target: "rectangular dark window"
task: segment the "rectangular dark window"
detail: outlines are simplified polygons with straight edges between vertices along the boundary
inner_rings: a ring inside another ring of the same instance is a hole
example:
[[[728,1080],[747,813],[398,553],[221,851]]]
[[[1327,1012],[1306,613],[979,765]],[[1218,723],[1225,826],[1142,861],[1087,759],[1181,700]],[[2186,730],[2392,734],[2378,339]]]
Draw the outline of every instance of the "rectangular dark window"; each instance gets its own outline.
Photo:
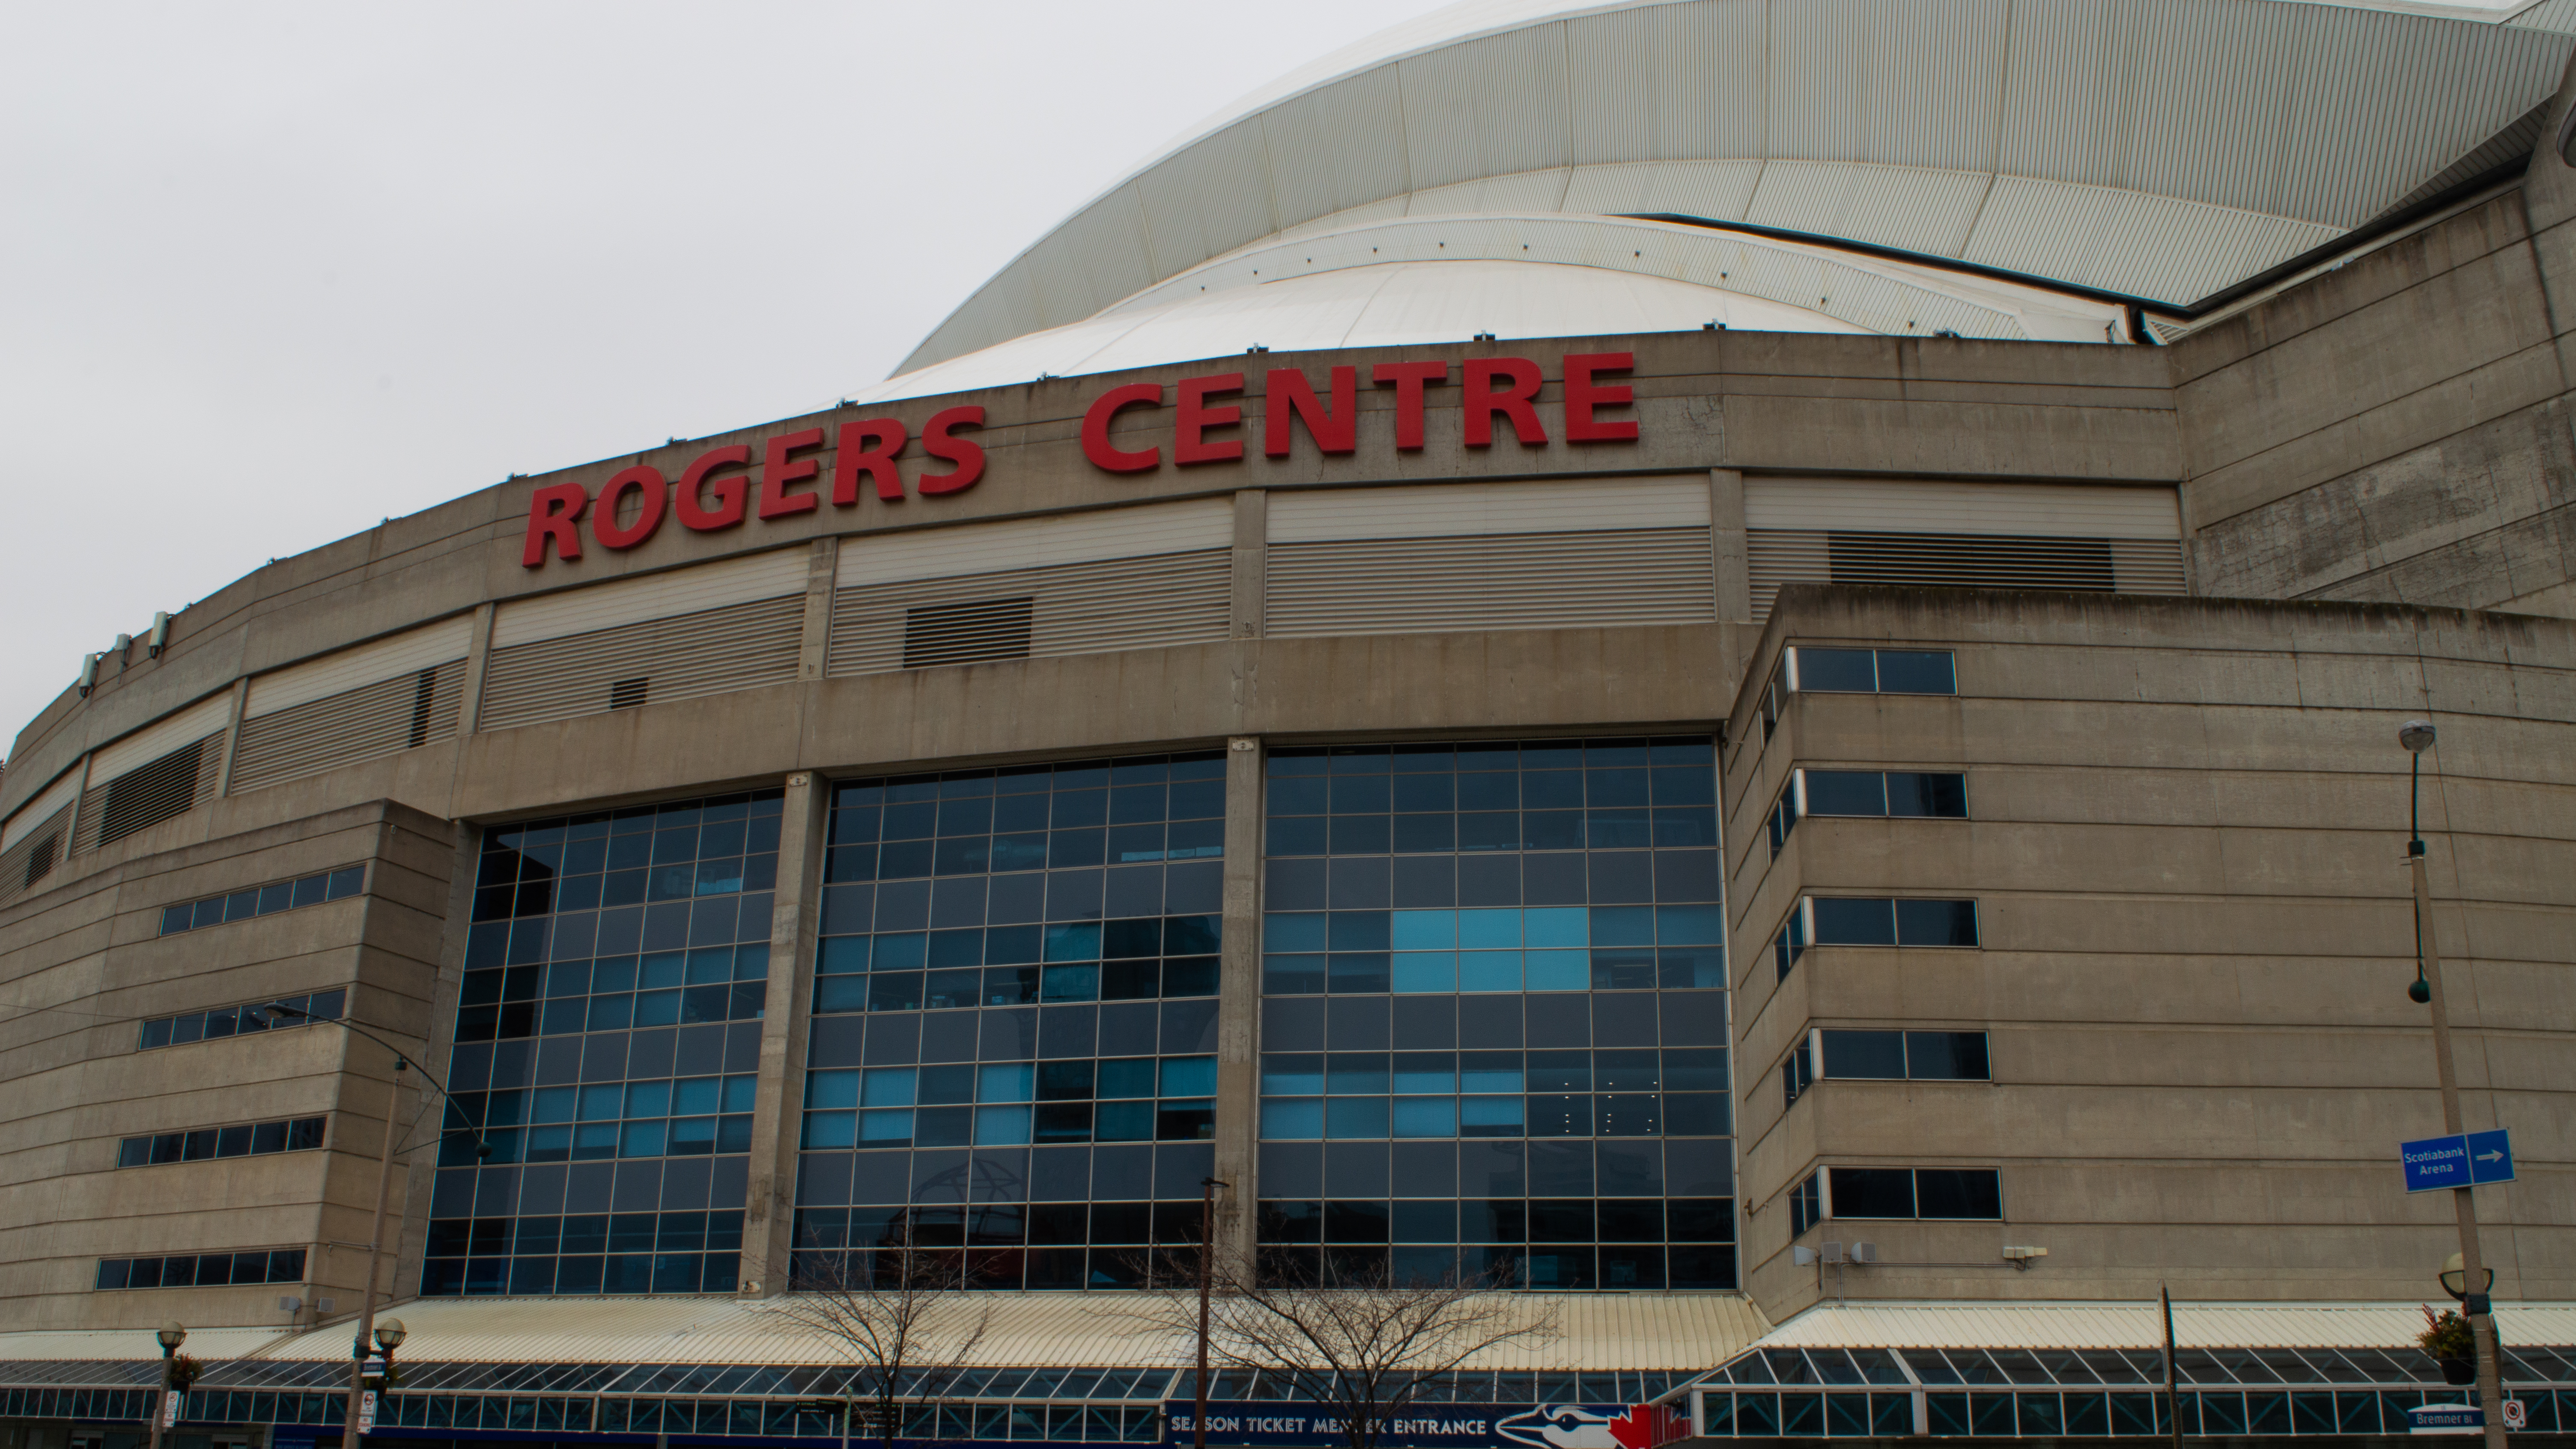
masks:
[[[1806,913],[1802,910],[1793,910],[1776,936],[1773,946],[1777,975],[1781,980],[1786,978],[1808,944],[1806,929]]]
[[[363,863],[163,908],[158,933],[163,935],[235,921],[357,895],[363,891],[366,869]]]
[[[1894,1219],[2001,1220],[1999,1173],[1993,1169],[1929,1169],[1836,1166],[1828,1169],[1828,1205],[1833,1219]]]
[[[1788,650],[1788,673],[1797,691],[1952,695],[1957,693],[1954,656],[1952,652],[1795,646]]]
[[[302,1248],[212,1254],[100,1259],[94,1285],[100,1291],[141,1288],[235,1285],[262,1283],[299,1283],[303,1281],[305,1252]]]
[[[1816,816],[1929,818],[1966,818],[1965,775],[1953,772],[1860,771],[1800,769],[1783,797],[1784,816],[1775,810],[1774,853],[1800,814]]]
[[[338,1020],[345,1004],[345,988],[298,997],[285,998],[275,1002],[233,1006],[183,1016],[150,1020],[140,1024],[139,1050],[305,1025],[311,1020]],[[302,1014],[288,1015],[281,1019],[272,1018],[266,1009],[272,1004]]]
[[[1835,1219],[1854,1218],[1910,1219],[1916,1216],[1912,1169],[1896,1168],[1840,1167],[1829,1168],[1830,1208]]]
[[[1981,1032],[1911,1031],[1904,1034],[1908,1076],[1920,1080],[1990,1080],[1987,1033]]]
[[[255,1155],[321,1147],[328,1117],[316,1116],[126,1138],[120,1144],[119,1167],[132,1167],[168,1162]]]
[[[1803,776],[1805,814],[1816,816],[1885,816],[1888,812],[1886,776],[1880,772],[1810,769],[1799,772]]]
[[[905,611],[904,668],[921,668],[993,660],[1029,657],[1034,613],[1034,596],[910,607]]]
[[[1816,945],[1894,945],[1899,943],[1895,903],[1885,898],[1842,898],[1818,897],[1810,899]]]
[[[1964,774],[1953,772],[1891,772],[1886,773],[1888,813],[1896,817],[1966,818],[1968,813]]]
[[[1822,1220],[1820,1187],[1821,1169],[1801,1180],[1788,1194],[1793,1237],[1802,1234]]]
[[[1896,944],[1912,947],[1973,947],[1979,944],[1976,908],[1974,900],[1945,900],[1903,899],[1896,902]]]
[[[1898,1031],[1878,1031],[1825,1029],[1820,1033],[1823,1056],[1823,1075],[1830,1078],[1903,1080],[1907,1075],[1905,1033]]]

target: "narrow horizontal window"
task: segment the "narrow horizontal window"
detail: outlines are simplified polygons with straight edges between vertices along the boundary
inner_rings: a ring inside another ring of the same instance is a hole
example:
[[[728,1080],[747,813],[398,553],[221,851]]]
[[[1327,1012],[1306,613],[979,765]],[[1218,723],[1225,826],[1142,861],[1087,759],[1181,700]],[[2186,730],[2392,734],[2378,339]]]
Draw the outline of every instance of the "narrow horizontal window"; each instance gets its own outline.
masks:
[[[322,1145],[328,1118],[315,1116],[126,1138],[120,1143],[118,1167],[134,1167],[166,1162],[269,1154],[318,1148]],[[192,1150],[202,1142],[205,1150]]]
[[[1804,939],[1791,943],[1791,931],[1784,928],[1780,947],[1782,975],[1804,945],[1898,946],[1903,947],[1974,947],[1981,944],[1976,903],[1971,899],[1804,897],[1790,919],[1793,925],[1803,926]]]
[[[315,1020],[338,1020],[345,1006],[345,988],[311,994],[145,1021],[140,1024],[138,1049],[149,1049],[297,1027]],[[273,1016],[270,1008],[281,1008],[281,1013]]]
[[[164,907],[158,933],[164,935],[276,913],[362,893],[366,867],[360,864]]]
[[[2001,1220],[2002,1216],[1999,1175],[1995,1169],[1955,1169],[1839,1166],[1822,1169],[1825,1178],[1823,1200],[1826,1217],[1833,1219]]]

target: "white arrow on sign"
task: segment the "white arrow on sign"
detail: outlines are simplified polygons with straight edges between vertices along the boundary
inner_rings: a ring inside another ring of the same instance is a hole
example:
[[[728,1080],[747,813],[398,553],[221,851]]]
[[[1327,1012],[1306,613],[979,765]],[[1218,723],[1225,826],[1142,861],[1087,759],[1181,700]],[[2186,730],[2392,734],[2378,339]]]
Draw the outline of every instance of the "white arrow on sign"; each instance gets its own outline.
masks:
[[[2491,1162],[2500,1161],[2504,1155],[2501,1151],[2491,1151],[2487,1153],[2477,1156],[2476,1160],[2484,1162]]]

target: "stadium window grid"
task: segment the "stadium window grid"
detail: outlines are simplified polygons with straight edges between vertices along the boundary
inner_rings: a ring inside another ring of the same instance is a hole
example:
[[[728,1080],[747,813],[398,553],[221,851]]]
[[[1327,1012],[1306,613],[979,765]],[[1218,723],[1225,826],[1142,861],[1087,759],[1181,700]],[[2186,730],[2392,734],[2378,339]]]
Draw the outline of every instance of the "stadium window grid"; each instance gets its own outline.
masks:
[[[351,897],[362,893],[366,866],[360,864],[164,907],[158,934],[163,936]]]
[[[1161,1056],[808,1070],[802,1150],[819,1150],[1076,1143],[1213,1140],[1216,1059],[1213,1055]]]
[[[1991,1081],[1989,1041],[1986,1032],[1909,1031],[1820,1028],[1811,1030],[1782,1060],[1780,1072],[1784,1093],[1784,1108],[1793,1104],[1818,1080]]]
[[[2143,1437],[2171,1432],[2161,1357],[2156,1351],[1862,1349],[1757,1349],[1666,1398],[1677,1407],[1699,1398],[1709,1437],[1896,1436],[1913,1432],[1909,1398],[1917,1387],[1926,1390],[1927,1428],[1932,1437]],[[2177,1356],[2185,1433],[2284,1436],[2407,1433],[2404,1410],[2418,1405],[2473,1402],[2474,1390],[2442,1385],[2439,1368],[2417,1349],[2183,1349]],[[2576,1389],[2544,1386],[2576,1382],[2576,1349],[2510,1349],[2507,1382],[2545,1387],[2522,1393],[2533,1433],[2576,1424]]]
[[[1777,858],[1800,819],[1810,816],[1833,818],[1905,818],[1968,819],[1965,774],[1957,772],[1823,770],[1795,767],[1767,819],[1771,858]]]
[[[742,1153],[750,1151],[757,1075],[744,1073],[469,1092],[450,1095],[439,1165],[445,1167],[669,1157]],[[478,1146],[489,1145],[489,1154],[478,1156]]]
[[[218,1008],[203,1012],[147,1020],[140,1023],[138,1051],[311,1025],[313,1021],[339,1020],[345,1004],[346,990],[342,988],[306,995]],[[287,1006],[304,1014],[273,1022],[264,1013],[269,1005]]]
[[[1724,1136],[1731,1132],[1725,1047],[1297,1053],[1271,1052],[1261,1055],[1260,1141],[1454,1138]]]
[[[1810,946],[1854,945],[1909,948],[1978,948],[1982,943],[1975,899],[1801,896],[1776,935],[1772,946],[1778,978],[1783,980]]]
[[[130,1137],[121,1140],[117,1167],[122,1168],[317,1149],[323,1146],[328,1117],[324,1115]]]

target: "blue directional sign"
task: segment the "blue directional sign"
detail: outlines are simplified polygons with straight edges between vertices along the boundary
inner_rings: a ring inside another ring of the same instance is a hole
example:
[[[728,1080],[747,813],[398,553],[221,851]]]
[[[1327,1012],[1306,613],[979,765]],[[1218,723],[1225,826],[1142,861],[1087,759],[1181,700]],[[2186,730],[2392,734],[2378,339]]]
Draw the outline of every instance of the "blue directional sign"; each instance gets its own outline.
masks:
[[[2498,1130],[2401,1142],[2401,1160],[2407,1191],[2411,1193],[2512,1181],[2515,1176],[2508,1131]]]
[[[2418,1407],[2406,1411],[2410,1434],[2451,1434],[2466,1435],[2483,1433],[2484,1423],[2483,1409],[2475,1405],[2444,1404]]]
[[[2512,1181],[2516,1177],[2508,1131],[2499,1129],[2465,1134],[2471,1184],[2478,1185]]]

